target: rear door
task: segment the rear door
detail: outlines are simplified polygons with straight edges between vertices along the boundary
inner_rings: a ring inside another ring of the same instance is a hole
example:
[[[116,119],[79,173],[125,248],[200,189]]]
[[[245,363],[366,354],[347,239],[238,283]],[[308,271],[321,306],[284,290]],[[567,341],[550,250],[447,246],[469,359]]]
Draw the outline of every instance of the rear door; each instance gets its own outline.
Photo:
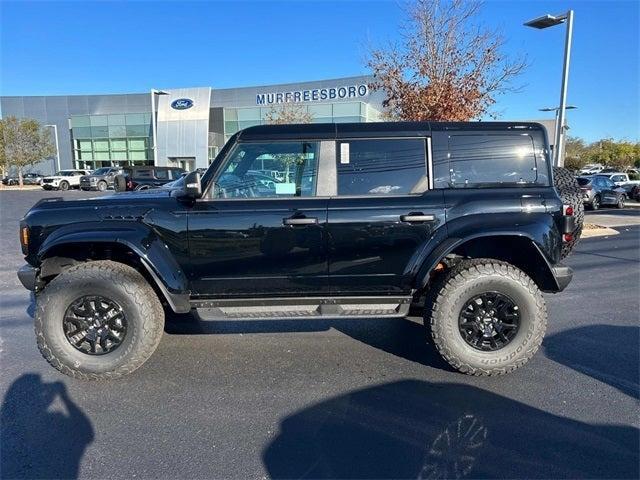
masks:
[[[331,293],[335,295],[368,295],[406,294],[411,291],[412,281],[423,254],[444,220],[443,192],[430,189],[432,183],[428,166],[430,161],[430,139],[427,135],[415,137],[383,138],[341,138],[336,143],[336,195],[330,199],[328,210],[328,232],[329,270]]]

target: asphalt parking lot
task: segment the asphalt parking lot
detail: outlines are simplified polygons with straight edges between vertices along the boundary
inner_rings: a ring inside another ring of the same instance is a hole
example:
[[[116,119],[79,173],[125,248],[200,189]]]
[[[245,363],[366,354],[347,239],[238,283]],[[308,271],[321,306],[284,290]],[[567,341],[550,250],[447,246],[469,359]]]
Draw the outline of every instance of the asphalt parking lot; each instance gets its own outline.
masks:
[[[127,378],[105,384],[72,380],[49,367],[37,350],[32,327],[33,303],[14,273],[23,262],[18,244],[17,221],[37,199],[61,193],[34,191],[0,191],[0,313],[0,389],[2,425],[0,451],[2,477],[166,478],[639,478],[640,454],[640,345],[640,226],[620,227],[620,235],[583,240],[567,263],[574,268],[574,280],[563,294],[547,295],[550,322],[543,347],[529,364],[509,376],[493,378],[471,378],[450,370],[426,340],[420,318],[319,321],[235,321],[200,323],[184,318],[171,318],[158,350],[142,368]],[[66,191],[64,197],[79,198],[94,194]],[[620,216],[640,214],[640,208]]]

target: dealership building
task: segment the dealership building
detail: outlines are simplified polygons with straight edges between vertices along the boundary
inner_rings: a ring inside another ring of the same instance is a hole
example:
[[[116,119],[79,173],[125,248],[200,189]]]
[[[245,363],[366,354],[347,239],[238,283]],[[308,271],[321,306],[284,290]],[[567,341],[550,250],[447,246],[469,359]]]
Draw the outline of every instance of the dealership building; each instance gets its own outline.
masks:
[[[253,87],[218,89],[208,87],[155,89],[145,93],[92,95],[44,96],[0,96],[0,106],[3,117],[33,118],[46,125],[57,138],[59,158],[48,159],[34,166],[32,170],[48,174],[57,169],[84,168],[92,169],[114,165],[138,165],[179,166],[188,170],[208,166],[229,137],[244,128],[265,123],[270,115],[277,114],[279,109],[294,108],[308,113],[312,122],[367,122],[380,120],[383,93],[370,90],[371,76],[358,76],[336,79]]]

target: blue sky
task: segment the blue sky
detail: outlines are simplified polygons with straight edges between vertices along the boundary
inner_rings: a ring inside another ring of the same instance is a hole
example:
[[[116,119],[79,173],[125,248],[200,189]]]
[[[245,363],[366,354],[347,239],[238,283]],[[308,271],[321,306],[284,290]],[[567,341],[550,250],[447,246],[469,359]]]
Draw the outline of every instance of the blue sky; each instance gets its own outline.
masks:
[[[403,14],[398,1],[183,2],[33,2],[0,0],[0,95],[26,95],[141,92],[154,88],[194,86],[231,87],[320,79],[368,73],[364,62],[369,45],[379,45],[396,38]],[[537,108],[558,105],[564,28],[560,26],[540,31],[523,27],[522,22],[545,13],[560,13],[572,7],[575,11],[574,42],[568,100],[579,108],[568,113],[571,133],[591,141],[604,137],[636,139],[640,136],[638,90],[640,2],[636,1],[486,1],[480,20],[487,26],[500,28],[507,38],[507,52],[527,54],[530,66],[517,83],[523,86],[519,92],[499,97],[496,107],[501,119],[525,119],[548,118]]]

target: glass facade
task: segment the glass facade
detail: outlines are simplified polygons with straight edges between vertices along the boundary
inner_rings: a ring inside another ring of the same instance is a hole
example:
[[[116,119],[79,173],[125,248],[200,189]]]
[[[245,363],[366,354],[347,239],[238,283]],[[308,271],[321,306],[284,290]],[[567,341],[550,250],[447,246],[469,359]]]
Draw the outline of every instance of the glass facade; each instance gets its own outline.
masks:
[[[74,160],[76,168],[95,169],[99,167],[153,164],[153,151],[150,113],[131,113],[127,114],[71,116],[70,121]]]
[[[368,122],[379,120],[379,112],[364,102],[340,102],[338,103],[316,104],[303,105],[297,104],[305,111],[311,115],[313,123],[331,123]],[[272,107],[224,108],[224,134],[227,139],[238,131],[249,127],[267,123],[266,119],[268,112],[282,105],[276,105]]]

